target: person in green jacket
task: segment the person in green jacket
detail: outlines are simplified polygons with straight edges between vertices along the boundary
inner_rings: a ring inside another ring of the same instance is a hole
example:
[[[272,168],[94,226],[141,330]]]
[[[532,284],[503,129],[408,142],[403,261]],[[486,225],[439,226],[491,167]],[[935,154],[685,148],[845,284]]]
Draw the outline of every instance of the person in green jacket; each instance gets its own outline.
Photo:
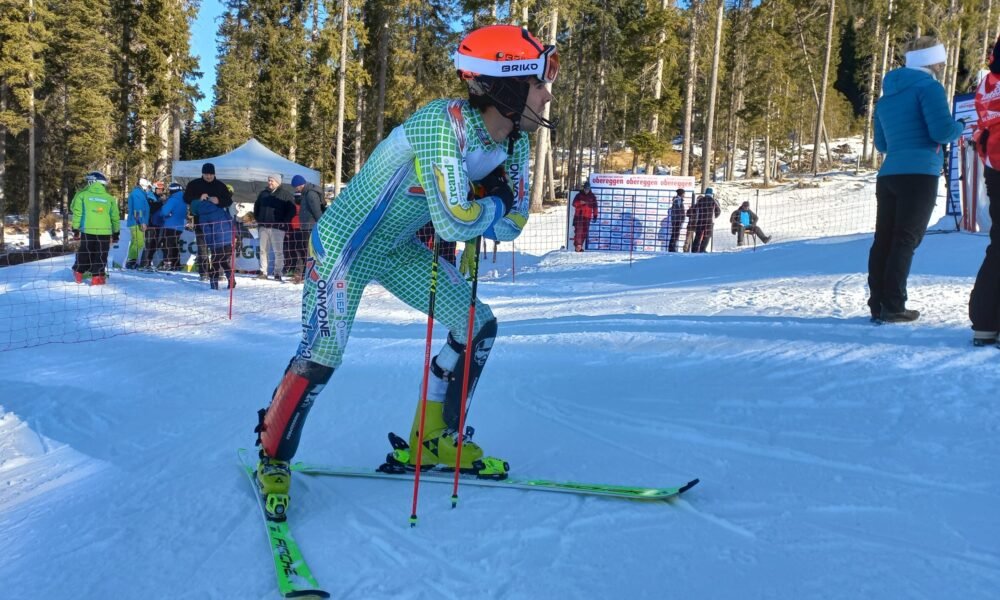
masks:
[[[88,272],[92,273],[91,285],[104,285],[106,281],[106,266],[111,243],[118,240],[120,225],[120,216],[117,200],[106,191],[108,181],[104,174],[98,171],[91,171],[85,176],[86,186],[74,195],[71,205],[72,225],[76,239],[81,240],[73,270],[76,283],[82,283],[84,273]]]

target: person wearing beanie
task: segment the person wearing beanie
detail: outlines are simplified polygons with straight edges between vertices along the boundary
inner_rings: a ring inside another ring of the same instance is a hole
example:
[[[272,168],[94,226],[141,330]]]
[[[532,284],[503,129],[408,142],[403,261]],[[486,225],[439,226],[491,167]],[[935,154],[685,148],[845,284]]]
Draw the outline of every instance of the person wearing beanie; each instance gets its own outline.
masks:
[[[883,82],[883,95],[878,101],[874,114],[874,145],[885,157],[877,176],[876,187],[877,210],[874,237],[868,260],[869,307],[872,321],[893,323],[915,321],[920,312],[906,308],[908,278],[915,250],[921,242],[935,206],[944,153],[942,146],[957,140],[964,130],[964,123],[953,119],[944,88],[938,81],[943,73],[947,54],[945,48],[933,36],[925,36],[912,41],[906,53],[906,66],[887,72]]]
[[[285,235],[296,212],[293,195],[287,186],[281,185],[281,174],[270,174],[267,179],[267,187],[259,193],[254,205],[253,214],[258,226],[259,246],[261,270],[257,278],[266,279],[273,265],[273,273],[275,281],[282,281],[282,274],[284,267],[284,253]],[[272,263],[270,254],[275,255]]]
[[[295,281],[300,281],[304,273],[305,260],[309,237],[323,213],[323,201],[321,189],[316,185],[306,181],[302,175],[294,175],[291,182],[292,189],[300,194],[298,212],[299,230],[296,235],[297,241],[296,256],[301,256],[302,260],[301,268],[296,264],[293,277]]]
[[[196,262],[199,273],[202,279],[207,279],[208,263],[209,259],[208,253],[201,250],[205,243],[204,236],[200,229],[197,202],[206,201],[225,209],[229,208],[233,203],[232,194],[224,182],[216,178],[214,163],[207,162],[202,165],[202,177],[189,181],[184,191],[183,200],[188,206],[193,218],[195,227],[197,256]]]
[[[688,211],[689,225],[689,233],[691,237],[691,243],[690,252],[695,253],[702,253],[706,252],[714,233],[714,219],[721,215],[721,208],[714,196],[712,188],[706,188],[705,193],[701,195]]]
[[[989,215],[991,219],[990,239],[969,300],[969,316],[973,331],[973,344],[977,346],[996,345],[1000,339],[1000,261],[1000,172],[1000,38],[998,38],[990,54],[988,71],[980,81],[975,94],[975,104],[978,120],[972,139],[978,155],[984,166],[984,176],[989,205]]]

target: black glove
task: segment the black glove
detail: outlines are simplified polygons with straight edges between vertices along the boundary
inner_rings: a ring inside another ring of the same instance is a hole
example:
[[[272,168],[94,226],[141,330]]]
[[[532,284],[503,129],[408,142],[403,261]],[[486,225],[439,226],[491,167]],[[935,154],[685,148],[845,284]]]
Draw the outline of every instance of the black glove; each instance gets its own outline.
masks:
[[[480,183],[486,191],[486,195],[498,197],[503,203],[505,207],[504,217],[513,209],[515,200],[513,192],[509,185],[507,175],[502,164],[480,181]]]
[[[116,232],[112,234],[112,243],[118,243],[119,241],[120,234]]]
[[[72,238],[73,238],[74,241],[78,241],[80,239],[81,233],[79,230],[72,230],[73,234]]]

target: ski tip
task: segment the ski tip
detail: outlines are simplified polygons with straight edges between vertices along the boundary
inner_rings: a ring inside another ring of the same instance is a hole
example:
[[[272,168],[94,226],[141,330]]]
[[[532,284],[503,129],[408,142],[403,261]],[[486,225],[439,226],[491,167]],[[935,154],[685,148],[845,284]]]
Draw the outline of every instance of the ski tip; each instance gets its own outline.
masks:
[[[687,491],[699,483],[701,479],[695,478],[683,486],[678,489],[678,494],[681,494]]]

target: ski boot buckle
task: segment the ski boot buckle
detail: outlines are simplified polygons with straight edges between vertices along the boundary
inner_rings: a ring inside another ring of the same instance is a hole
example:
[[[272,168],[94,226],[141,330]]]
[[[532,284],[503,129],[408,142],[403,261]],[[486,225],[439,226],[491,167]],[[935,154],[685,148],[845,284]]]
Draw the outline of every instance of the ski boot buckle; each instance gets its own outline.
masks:
[[[265,504],[265,510],[268,520],[281,522],[286,520],[286,515],[290,497],[286,494],[273,494],[266,495]]]

